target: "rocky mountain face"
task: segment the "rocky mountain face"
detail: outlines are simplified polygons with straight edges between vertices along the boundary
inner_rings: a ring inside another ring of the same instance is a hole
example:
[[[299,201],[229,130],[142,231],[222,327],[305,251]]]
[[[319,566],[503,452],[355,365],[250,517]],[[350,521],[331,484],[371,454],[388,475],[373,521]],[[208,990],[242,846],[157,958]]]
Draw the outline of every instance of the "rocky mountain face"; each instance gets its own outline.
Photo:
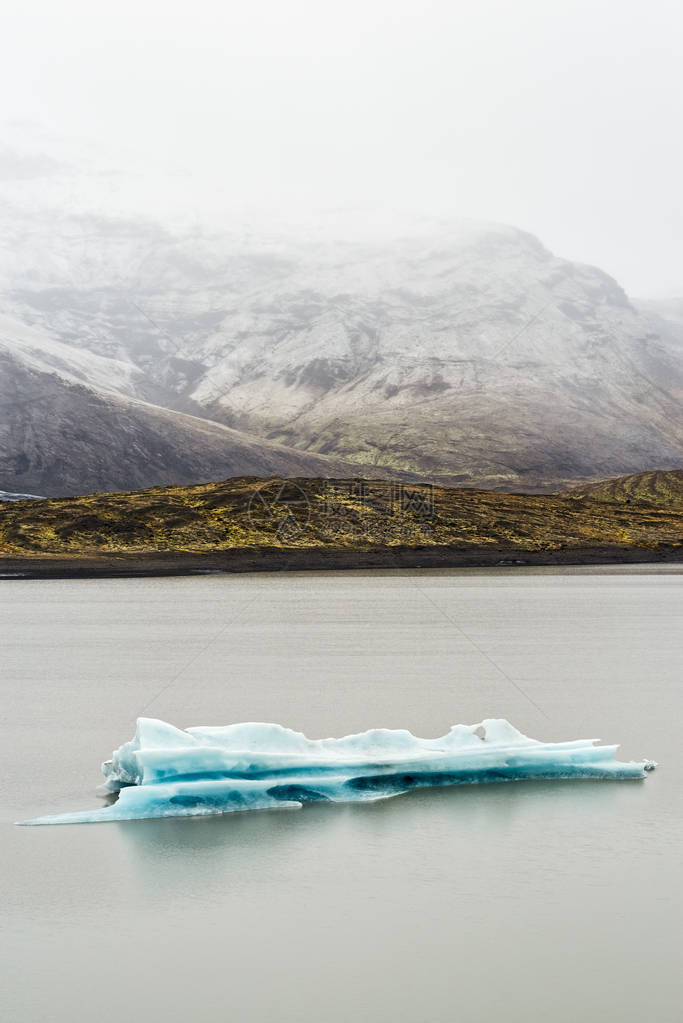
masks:
[[[190,391],[215,417],[287,443],[372,464],[408,468],[444,482],[536,487],[550,480],[630,471],[654,465],[681,465],[683,434],[678,414],[683,378],[671,335],[657,332],[647,315],[638,311],[615,282],[600,271],[556,259],[533,238],[511,228],[485,227],[396,242],[392,247],[323,250],[309,254],[276,286],[258,287],[240,300],[201,347],[203,360],[212,364]]]
[[[615,281],[598,269],[558,259],[528,233],[497,225],[430,224],[398,238],[339,241],[194,229],[175,233],[152,223],[100,217],[11,211],[0,205],[0,351],[3,355],[1,488],[48,493],[149,485],[158,482],[179,483],[238,473],[278,472],[287,475],[383,475],[407,472],[445,483],[539,490],[586,479],[683,465],[681,325],[645,303],[633,304]],[[67,422],[88,433],[88,455],[72,441]],[[41,466],[66,464],[70,471],[61,484]]]
[[[12,334],[6,317],[0,329],[0,481],[16,490],[49,496],[62,496],[172,483],[179,484],[245,475],[354,475],[359,469],[341,459],[326,458],[251,437],[210,420],[154,405],[130,396],[132,389],[146,390],[149,381],[138,376],[130,366],[46,341],[46,354],[40,358],[35,347],[42,339],[39,330]],[[13,336],[24,342],[28,333],[33,347],[12,343]],[[73,353],[73,361],[63,357],[63,349]],[[100,378],[109,365],[110,379]]]

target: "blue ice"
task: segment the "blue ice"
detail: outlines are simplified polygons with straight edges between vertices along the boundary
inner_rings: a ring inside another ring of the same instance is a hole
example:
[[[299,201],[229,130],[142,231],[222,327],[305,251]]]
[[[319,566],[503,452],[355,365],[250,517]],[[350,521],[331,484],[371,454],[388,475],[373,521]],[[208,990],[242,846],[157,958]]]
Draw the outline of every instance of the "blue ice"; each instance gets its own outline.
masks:
[[[305,735],[276,724],[242,723],[219,727],[196,727],[182,730],[160,720],[139,717],[134,738],[117,749],[101,767],[106,780],[99,790],[100,794],[118,793],[115,803],[95,810],[44,816],[23,823],[35,825],[78,823],[225,813],[229,811],[299,806],[308,801],[354,802],[384,799],[415,788],[532,779],[642,779],[655,762],[620,762],[615,759],[617,746],[599,746],[591,739],[546,744],[523,735],[504,719],[488,719],[476,725],[455,725],[440,739],[422,739],[405,730],[374,729],[342,738],[310,740]]]

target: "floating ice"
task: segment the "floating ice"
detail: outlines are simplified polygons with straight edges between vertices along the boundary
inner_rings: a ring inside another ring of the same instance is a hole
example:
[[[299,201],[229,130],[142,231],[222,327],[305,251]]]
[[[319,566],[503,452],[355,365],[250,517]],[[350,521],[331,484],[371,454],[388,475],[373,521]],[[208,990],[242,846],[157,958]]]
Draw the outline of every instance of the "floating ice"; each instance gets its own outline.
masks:
[[[230,811],[279,807],[298,807],[309,801],[355,802],[388,798],[414,788],[527,779],[641,779],[655,764],[651,761],[623,763],[615,760],[616,746],[596,746],[593,739],[548,744],[526,737],[504,719],[488,719],[477,725],[456,725],[441,739],[421,739],[404,730],[376,729],[338,739],[310,740],[304,735],[276,724],[245,723],[219,727],[195,727],[184,731],[159,720],[139,717],[134,739],[122,745],[102,767],[105,778],[100,794],[119,793],[116,803],[99,809],[37,818],[26,824],[60,824],[223,813]]]

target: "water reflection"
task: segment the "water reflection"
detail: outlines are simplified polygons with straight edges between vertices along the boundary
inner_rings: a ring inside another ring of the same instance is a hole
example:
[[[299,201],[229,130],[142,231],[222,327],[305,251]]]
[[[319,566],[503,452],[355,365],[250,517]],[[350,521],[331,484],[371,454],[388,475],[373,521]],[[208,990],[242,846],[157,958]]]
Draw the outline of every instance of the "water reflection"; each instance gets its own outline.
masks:
[[[483,883],[495,892],[506,875],[505,888],[509,895],[509,874],[523,879],[530,865],[545,871],[544,857],[552,862],[564,841],[576,860],[602,830],[604,819],[610,819],[613,836],[615,813],[636,814],[646,782],[583,781],[499,783],[450,789],[419,790],[387,800],[363,804],[309,804],[300,810],[264,810],[203,817],[120,822],[97,826],[116,833],[116,844],[125,854],[132,881],[144,901],[156,902],[170,888],[176,901],[185,898],[215,900],[218,895],[293,884],[303,875],[316,882],[352,874],[379,882],[399,878],[403,872],[423,874],[453,882],[455,871],[468,891]],[[608,856],[615,843],[608,835],[604,839],[604,856]],[[495,860],[502,866],[498,875],[486,876]]]

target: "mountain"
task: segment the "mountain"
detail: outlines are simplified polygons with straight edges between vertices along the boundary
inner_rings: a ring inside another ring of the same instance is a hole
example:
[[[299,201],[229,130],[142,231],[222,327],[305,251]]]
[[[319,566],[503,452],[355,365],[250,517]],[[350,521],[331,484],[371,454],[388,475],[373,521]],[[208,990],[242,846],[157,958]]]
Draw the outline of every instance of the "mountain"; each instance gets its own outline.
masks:
[[[241,460],[234,472],[340,472],[372,475],[410,473],[442,483],[537,491],[608,476],[683,466],[683,425],[681,421],[683,325],[646,303],[633,303],[616,282],[601,270],[557,258],[529,233],[501,225],[430,222],[406,230],[345,237],[199,227],[176,229],[139,219],[41,210],[0,204],[0,312],[51,341],[40,355],[16,330],[9,352],[25,366],[39,358],[45,371],[62,379],[63,411],[69,396],[78,407],[82,396],[72,382],[117,396],[144,421],[147,440],[139,449],[129,445],[119,404],[97,437],[100,459],[111,466],[97,475],[86,457],[80,476],[73,451],[69,486],[80,492],[99,486],[161,483],[159,458],[171,459],[165,482],[181,482],[196,463],[195,479],[206,478],[227,438],[283,456],[309,460],[271,469]],[[12,423],[20,458],[22,437],[36,437],[35,409],[14,406]],[[5,489],[46,489],[40,477],[11,476],[0,478]],[[65,449],[56,430],[47,447],[58,460]],[[189,431],[192,455],[182,456],[182,438]],[[158,431],[177,430],[169,446]],[[126,474],[115,468],[125,451]],[[226,435],[216,423],[239,432]]]
[[[648,505],[663,508],[683,506],[683,471],[664,472],[660,471],[652,471],[614,479],[601,481],[585,485],[570,492],[570,496],[611,503]]]
[[[353,475],[363,468],[251,437],[223,425],[136,399],[125,392],[146,391],[149,385],[135,367],[50,341],[36,331],[12,330],[11,321],[3,317],[0,328],[0,481],[10,490],[56,496],[101,491],[122,490],[159,483],[187,483],[249,473],[296,475]]]
[[[678,360],[683,359],[683,298],[675,298],[655,300],[636,300],[634,304],[650,321],[666,345],[671,348]]]
[[[683,375],[671,338],[657,333],[647,316],[633,306],[617,283],[599,270],[556,259],[535,239],[515,229],[490,226],[401,241],[390,247],[316,250],[287,269],[279,279],[237,297],[231,310],[199,350],[211,367],[190,391],[218,419],[292,445],[378,465],[401,466],[445,482],[534,487],[553,479],[567,479],[683,464],[683,427],[679,415]]]

